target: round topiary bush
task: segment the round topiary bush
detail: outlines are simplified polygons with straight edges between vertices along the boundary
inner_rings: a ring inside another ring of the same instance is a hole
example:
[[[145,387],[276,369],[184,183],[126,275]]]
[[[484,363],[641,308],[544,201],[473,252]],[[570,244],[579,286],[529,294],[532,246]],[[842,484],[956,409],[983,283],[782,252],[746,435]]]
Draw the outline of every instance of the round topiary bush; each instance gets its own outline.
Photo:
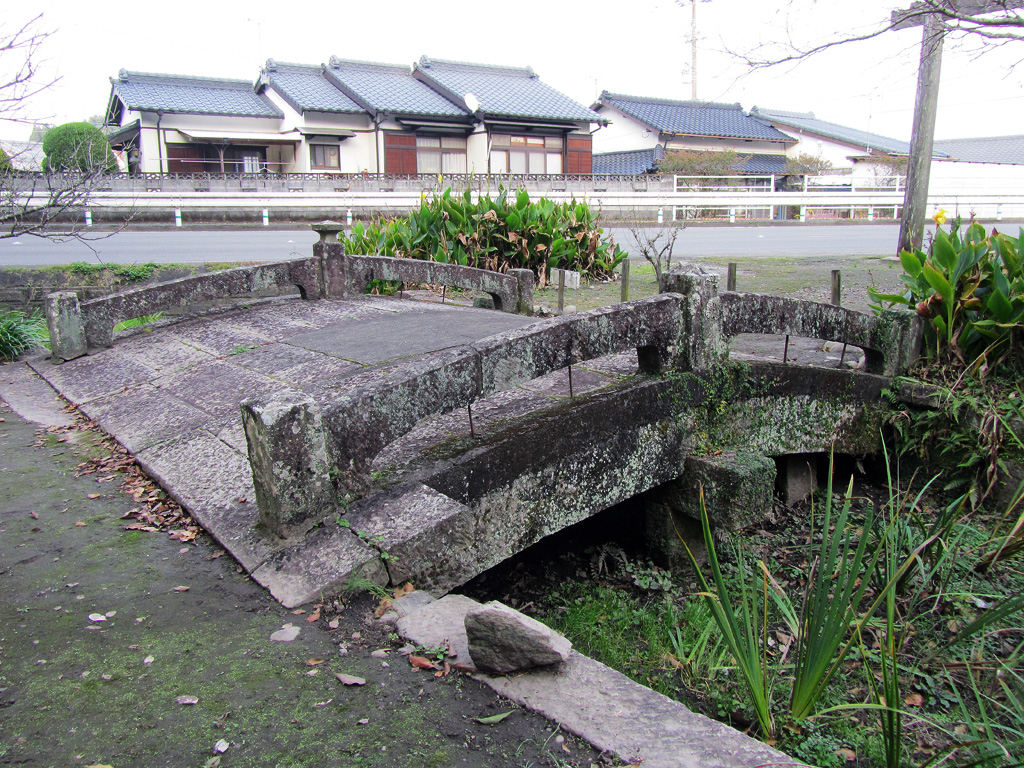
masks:
[[[105,173],[117,173],[118,167],[116,159],[104,135],[100,129],[86,122],[77,122],[64,124],[51,129],[45,134],[42,145],[45,156],[43,163],[43,171],[99,171]]]

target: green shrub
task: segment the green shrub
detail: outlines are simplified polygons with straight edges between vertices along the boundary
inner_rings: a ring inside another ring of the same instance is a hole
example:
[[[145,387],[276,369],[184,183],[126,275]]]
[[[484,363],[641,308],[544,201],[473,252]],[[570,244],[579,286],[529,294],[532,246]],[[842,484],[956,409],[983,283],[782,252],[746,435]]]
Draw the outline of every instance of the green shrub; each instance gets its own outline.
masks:
[[[0,148],[0,175],[12,173],[14,169],[9,156],[6,151]]]
[[[86,122],[76,122],[58,126],[48,131],[43,139],[42,146],[45,156],[43,163],[43,171],[98,171],[104,173],[115,173],[118,169],[116,159],[102,131],[96,127]]]
[[[958,217],[952,224],[948,234],[938,229],[927,254],[920,250],[899,254],[904,273],[899,276],[908,289],[902,294],[881,294],[869,287],[869,294],[877,307],[884,302],[911,307],[927,320],[925,354],[943,365],[962,368],[981,377],[1004,362],[1019,367],[1024,361],[1021,333],[1024,328],[1024,265],[1021,260],[1024,249],[1024,229],[1018,238],[1007,237],[994,230],[988,236],[980,223],[971,223],[961,235],[961,222]]]
[[[42,348],[46,346],[49,339],[45,318],[37,309],[31,316],[19,310],[0,312],[0,361],[15,361],[23,351]]]
[[[513,268],[528,268],[534,271],[540,284],[546,284],[550,267],[569,269],[595,277],[608,277],[627,254],[612,242],[602,239],[595,214],[587,204],[575,202],[557,203],[544,198],[532,202],[525,189],[512,196],[503,188],[497,197],[482,196],[474,203],[469,190],[463,196],[452,196],[449,188],[431,200],[424,200],[419,210],[402,219],[378,219],[367,225],[357,222],[344,242],[347,253],[380,255],[430,260],[503,272]]]

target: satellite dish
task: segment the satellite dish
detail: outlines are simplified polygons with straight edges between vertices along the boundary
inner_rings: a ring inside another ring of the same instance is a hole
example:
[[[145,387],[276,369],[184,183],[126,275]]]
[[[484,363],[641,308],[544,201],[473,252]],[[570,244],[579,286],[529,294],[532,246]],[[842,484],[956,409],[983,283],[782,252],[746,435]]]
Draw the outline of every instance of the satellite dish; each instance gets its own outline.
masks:
[[[480,108],[480,103],[476,96],[470,92],[465,94],[464,101],[470,112],[476,113]]]

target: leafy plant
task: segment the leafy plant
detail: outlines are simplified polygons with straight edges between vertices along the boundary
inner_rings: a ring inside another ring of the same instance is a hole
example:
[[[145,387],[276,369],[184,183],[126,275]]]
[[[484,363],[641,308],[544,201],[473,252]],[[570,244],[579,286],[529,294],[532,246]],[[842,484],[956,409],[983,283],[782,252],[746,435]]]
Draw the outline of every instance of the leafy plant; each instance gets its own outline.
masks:
[[[927,319],[926,352],[944,364],[963,368],[967,373],[982,376],[1006,361],[1018,367],[1024,360],[1021,332],[1024,328],[1024,268],[1022,251],[1024,229],[1017,239],[1003,235],[994,230],[988,235],[980,224],[973,222],[961,233],[961,220],[956,218],[947,233],[939,229],[931,243],[927,254],[920,250],[901,252],[900,259],[904,272],[900,277],[907,290],[902,294],[882,294],[870,287],[869,294],[877,307],[886,301],[891,306],[903,305],[915,309],[920,316]]]
[[[734,594],[726,585],[712,535],[702,487],[699,499],[704,543],[706,548],[714,586],[713,591],[684,537],[679,536],[697,577],[702,596],[722,634],[726,646],[735,660],[762,731],[769,738],[775,734],[771,703],[772,683],[767,656],[767,619],[768,583],[765,575],[760,593],[749,587],[746,578],[741,576],[738,593]],[[746,570],[742,550],[737,550],[740,574],[745,574]]]
[[[51,172],[72,171],[116,173],[118,169],[117,162],[104,134],[100,129],[86,122],[74,122],[61,125],[49,130],[43,138],[42,147],[45,157],[43,161],[43,170]]]
[[[543,198],[533,201],[524,189],[514,195],[502,187],[496,199],[484,194],[474,201],[469,190],[459,197],[448,190],[430,200],[424,200],[419,210],[402,219],[379,219],[367,225],[357,222],[344,242],[347,252],[402,257],[456,264],[503,272],[513,268],[533,269],[541,286],[546,285],[549,268],[563,268],[581,272],[593,277],[608,277],[626,256],[626,252],[611,242],[604,240],[594,212],[587,204],[574,201],[559,203]]]
[[[145,315],[133,318],[117,323],[114,327],[114,332],[124,331],[132,328],[139,327],[153,323],[163,319],[165,313],[161,311],[153,314]]]
[[[47,347],[49,339],[46,321],[39,309],[28,315],[19,309],[0,313],[0,360],[7,361],[14,361],[25,351]]]

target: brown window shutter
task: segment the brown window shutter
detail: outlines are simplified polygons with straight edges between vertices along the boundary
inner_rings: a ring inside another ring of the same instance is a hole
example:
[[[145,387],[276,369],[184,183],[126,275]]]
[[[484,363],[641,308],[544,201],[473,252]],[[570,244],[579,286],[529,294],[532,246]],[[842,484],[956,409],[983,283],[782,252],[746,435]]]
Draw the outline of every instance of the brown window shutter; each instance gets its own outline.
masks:
[[[568,137],[566,172],[570,174],[592,174],[592,137],[588,134],[573,134]]]
[[[392,132],[384,134],[385,142],[385,174],[417,174],[416,155],[416,139],[415,135]]]
[[[200,147],[194,145],[172,144],[166,144],[167,156],[167,173],[204,173],[206,168],[203,162],[204,158]]]

